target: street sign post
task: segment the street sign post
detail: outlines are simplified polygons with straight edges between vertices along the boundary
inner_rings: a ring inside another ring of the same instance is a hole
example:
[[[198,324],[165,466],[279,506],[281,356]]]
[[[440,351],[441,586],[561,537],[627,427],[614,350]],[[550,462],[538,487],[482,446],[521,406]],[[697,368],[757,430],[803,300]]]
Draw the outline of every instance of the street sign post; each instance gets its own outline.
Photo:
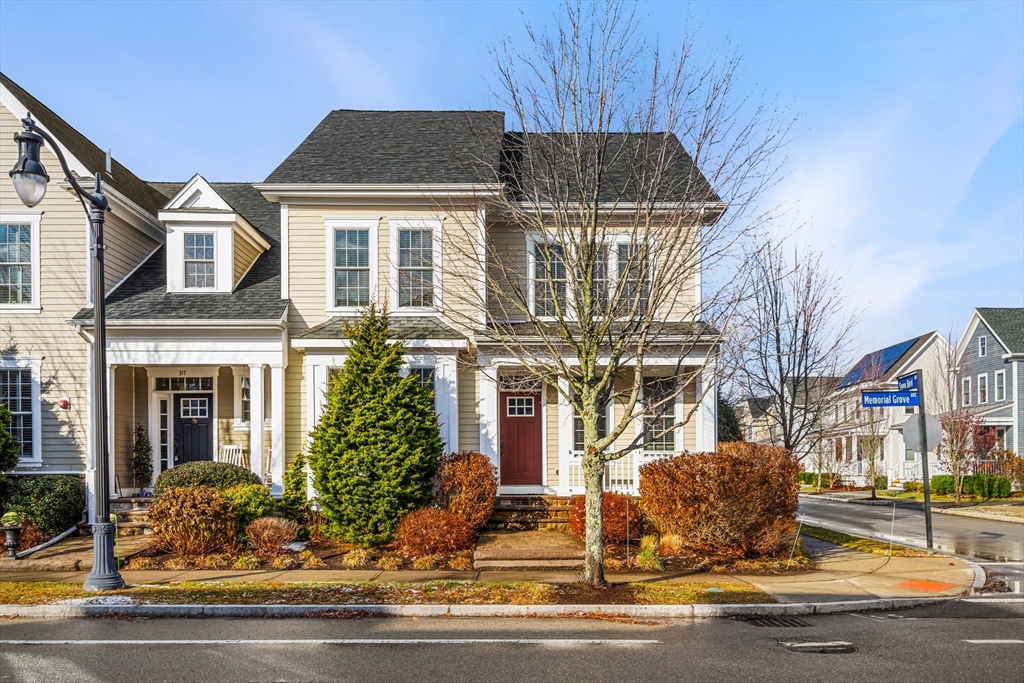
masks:
[[[905,423],[904,432],[904,437],[906,441],[911,423],[916,423],[915,428],[910,430],[910,435],[916,441],[915,445],[922,456],[922,475],[923,483],[927,550],[933,552],[933,536],[930,491],[930,482],[928,456],[929,449],[938,444],[941,439],[941,425],[936,436],[934,425],[930,424],[928,418],[937,423],[934,417],[926,416],[923,393],[920,389],[923,385],[923,371],[918,370],[913,373],[896,378],[899,389],[910,388],[918,389],[913,393],[918,394],[916,421],[913,417]]]
[[[919,406],[920,399],[918,391],[898,391],[894,392],[890,391],[886,392],[882,391],[862,391],[862,407],[869,408],[902,407],[914,407]]]

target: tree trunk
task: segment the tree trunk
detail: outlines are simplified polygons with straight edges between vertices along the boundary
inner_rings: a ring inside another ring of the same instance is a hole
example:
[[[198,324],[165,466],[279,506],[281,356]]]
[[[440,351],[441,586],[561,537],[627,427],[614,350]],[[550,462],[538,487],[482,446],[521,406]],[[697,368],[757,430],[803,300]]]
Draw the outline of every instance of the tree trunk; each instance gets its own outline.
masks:
[[[601,455],[590,445],[584,453],[582,467],[585,484],[585,505],[586,519],[585,554],[581,578],[584,583],[594,588],[602,588],[606,586],[603,564],[603,480],[604,466]]]

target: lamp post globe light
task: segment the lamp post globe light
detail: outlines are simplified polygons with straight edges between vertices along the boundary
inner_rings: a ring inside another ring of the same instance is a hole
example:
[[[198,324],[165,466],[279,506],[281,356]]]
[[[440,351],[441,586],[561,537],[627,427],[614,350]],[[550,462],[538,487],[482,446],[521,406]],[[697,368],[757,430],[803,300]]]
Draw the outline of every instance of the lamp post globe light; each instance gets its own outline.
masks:
[[[92,269],[94,321],[92,377],[93,397],[91,405],[95,431],[91,446],[95,470],[94,492],[95,504],[95,520],[92,525],[93,539],[93,566],[83,586],[88,591],[117,590],[125,585],[117,569],[114,554],[114,525],[110,521],[108,438],[108,418],[105,408],[107,404],[104,280],[104,215],[109,203],[103,192],[100,173],[95,174],[93,192],[85,190],[70,171],[59,145],[27,115],[21,122],[25,129],[13,136],[18,145],[18,161],[9,173],[17,196],[29,209],[37,205],[44,199],[49,178],[40,160],[40,150],[45,141],[59,160],[66,179],[77,195],[87,213],[92,230]]]

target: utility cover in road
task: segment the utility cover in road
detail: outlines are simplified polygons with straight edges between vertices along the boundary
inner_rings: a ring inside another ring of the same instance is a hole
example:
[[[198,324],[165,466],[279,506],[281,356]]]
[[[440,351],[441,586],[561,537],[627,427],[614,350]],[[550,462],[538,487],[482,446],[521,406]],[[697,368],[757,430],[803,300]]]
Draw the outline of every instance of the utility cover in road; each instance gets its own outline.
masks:
[[[912,416],[903,424],[903,437],[906,447],[916,452],[922,452],[921,436],[920,431],[920,421],[917,416]],[[942,437],[942,431],[940,423],[933,415],[925,414],[925,420],[927,440],[930,451],[934,451],[940,442]]]
[[[899,391],[915,391],[919,389],[916,372],[911,374],[897,378],[898,388]]]
[[[880,392],[862,391],[862,407],[870,408],[887,407],[914,407],[919,405],[919,393],[914,391]]]

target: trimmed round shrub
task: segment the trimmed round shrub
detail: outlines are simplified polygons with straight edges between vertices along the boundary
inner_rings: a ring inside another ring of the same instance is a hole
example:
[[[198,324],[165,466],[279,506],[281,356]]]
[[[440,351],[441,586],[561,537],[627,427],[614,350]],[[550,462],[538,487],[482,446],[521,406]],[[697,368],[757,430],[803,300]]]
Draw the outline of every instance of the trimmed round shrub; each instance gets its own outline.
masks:
[[[435,501],[439,507],[462,517],[474,528],[478,529],[486,526],[493,512],[498,488],[497,470],[487,456],[477,452],[465,451],[442,456],[434,484]]]
[[[24,514],[25,518],[50,539],[82,521],[85,507],[85,486],[83,481],[76,476],[64,475],[25,476],[11,483],[6,509]]]
[[[220,463],[209,461],[201,461],[182,464],[160,474],[155,484],[155,496],[160,497],[167,489],[199,486],[210,487],[222,491],[241,484],[262,484],[260,478],[248,469],[228,463]]]
[[[222,494],[234,508],[239,528],[244,529],[253,520],[271,515],[275,508],[275,502],[265,486],[258,484],[241,484],[225,490]]]
[[[604,492],[602,506],[604,527],[603,536],[605,543],[625,543],[627,536],[627,515],[630,536],[634,537],[638,534],[641,517],[640,511],[635,502],[627,496],[618,493]],[[571,533],[580,538],[586,538],[586,520],[585,497],[581,496],[574,496],[570,502],[568,527]]]
[[[293,521],[281,518],[271,517],[261,517],[250,522],[245,528],[246,537],[250,546],[257,555],[263,557],[270,557],[283,555],[287,553],[283,546],[294,541],[297,537],[299,530],[299,525]]]
[[[965,476],[963,484],[963,493],[987,500],[993,498],[1005,498],[1011,495],[1011,484],[1009,479],[1000,475],[976,474]]]
[[[472,548],[475,541],[475,534],[473,529],[463,517],[447,511],[434,508],[421,508],[401,516],[396,533],[394,545],[400,553],[409,557],[418,557],[451,553]]]
[[[149,518],[154,532],[162,546],[179,555],[203,555],[233,550],[237,544],[238,530],[236,514],[232,506],[216,488],[206,486],[167,488],[149,509]]]
[[[798,505],[797,461],[783,448],[739,442],[719,444],[720,452],[688,454],[649,463],[640,468],[641,507],[661,534],[680,534],[686,547],[696,551],[738,557],[770,556],[784,551],[792,542],[797,529],[795,517]]]
[[[955,492],[955,481],[953,475],[935,475],[929,478],[930,493],[936,495],[953,495]],[[920,490],[923,491],[923,483]],[[903,490],[907,490],[905,485]]]

